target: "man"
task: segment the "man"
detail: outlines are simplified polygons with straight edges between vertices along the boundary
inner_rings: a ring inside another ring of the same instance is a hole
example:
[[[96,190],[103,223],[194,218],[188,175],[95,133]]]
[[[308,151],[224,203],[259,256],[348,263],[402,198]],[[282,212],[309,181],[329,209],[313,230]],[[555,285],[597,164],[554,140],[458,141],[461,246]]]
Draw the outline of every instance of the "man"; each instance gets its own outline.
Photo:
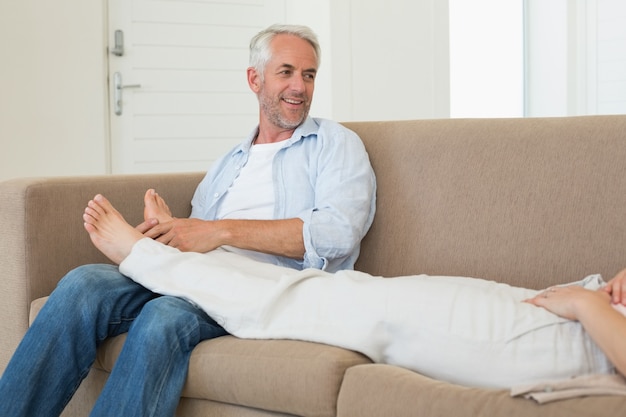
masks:
[[[372,223],[375,206],[375,179],[364,147],[357,135],[334,122],[310,118],[308,114],[319,64],[320,50],[314,33],[302,26],[272,26],[254,37],[250,46],[250,66],[247,77],[250,88],[258,97],[260,109],[259,125],[245,141],[216,162],[198,187],[192,201],[192,213],[190,219],[149,218],[137,228],[147,236],[183,251],[207,252],[220,248],[241,253],[258,260],[297,269],[316,268],[332,271],[352,268],[359,252],[360,241]],[[124,276],[113,265],[87,265],[71,271],[59,283],[22,341],[0,380],[0,416],[58,416],[92,365],[99,345],[104,339],[128,332],[127,339],[109,378],[92,411],[92,416],[173,416],[187,373],[189,358],[194,347],[203,340],[224,335],[226,331],[198,307],[182,299],[153,293]]]

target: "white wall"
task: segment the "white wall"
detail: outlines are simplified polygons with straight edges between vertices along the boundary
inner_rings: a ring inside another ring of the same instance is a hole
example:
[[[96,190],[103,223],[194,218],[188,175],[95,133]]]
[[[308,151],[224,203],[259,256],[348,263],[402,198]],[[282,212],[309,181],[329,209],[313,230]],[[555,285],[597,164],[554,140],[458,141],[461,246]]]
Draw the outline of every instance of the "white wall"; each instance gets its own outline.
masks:
[[[526,37],[526,67],[527,75],[525,116],[569,116],[585,114],[626,114],[626,3],[621,0],[525,0],[527,16]]]
[[[333,1],[331,19],[332,38],[334,43],[333,58],[334,118],[341,120],[381,120],[449,117],[449,61],[448,38],[448,11],[447,2],[439,0],[391,0],[383,1],[341,0]]]
[[[571,16],[568,11],[568,6],[574,3],[565,0],[526,0],[527,21],[526,32],[526,68],[527,76],[525,114],[529,116],[563,116],[568,115],[576,100],[576,87],[579,80],[576,66],[572,66],[572,71],[567,71],[572,64],[573,53],[577,50],[568,37],[568,27]]]
[[[588,23],[587,34],[588,46],[586,62],[588,66],[586,73],[590,94],[586,97],[587,111],[608,114],[626,114],[626,3],[622,0],[588,0],[587,16],[594,16]]]
[[[106,68],[106,1],[60,0],[53,2],[22,0],[0,2],[0,52],[2,61],[0,72],[0,180],[16,177],[50,175],[102,174],[108,172],[108,114]],[[450,88],[457,89],[459,84],[450,74],[448,2],[439,0],[317,0],[313,2],[285,0],[285,17],[289,22],[308,24],[318,32],[323,47],[323,59],[312,114],[342,120],[405,119],[449,117],[450,113]],[[523,0],[528,7],[530,27],[527,43],[528,73],[526,112],[528,116],[566,115],[602,112],[625,112],[626,90],[624,52],[626,48],[622,31],[626,15],[624,3],[620,0]],[[616,60],[606,56],[608,50],[616,51]],[[576,31],[582,27],[586,30],[583,35]]]
[[[447,2],[439,0],[318,0],[314,2],[303,2],[299,0],[287,0],[286,20],[290,23],[301,23],[311,26],[319,34],[323,57],[320,75],[316,82],[316,92],[311,114],[338,120],[369,120],[449,117],[449,88],[448,11]]]
[[[104,173],[106,168],[106,121],[103,31],[103,5],[99,2],[74,0],[59,0],[52,2],[22,0],[0,2],[0,104],[0,179],[26,176]]]
[[[0,68],[0,139],[3,150],[0,154],[0,180],[28,176],[99,174],[109,172],[108,125],[106,27],[106,1],[60,0],[53,2],[23,0],[0,2],[0,53],[2,57]],[[285,16],[290,22],[309,24],[318,32],[324,50],[322,68],[318,82],[312,114],[342,120],[397,119],[447,117],[449,109],[447,2],[438,0],[319,0],[313,2],[285,0]]]

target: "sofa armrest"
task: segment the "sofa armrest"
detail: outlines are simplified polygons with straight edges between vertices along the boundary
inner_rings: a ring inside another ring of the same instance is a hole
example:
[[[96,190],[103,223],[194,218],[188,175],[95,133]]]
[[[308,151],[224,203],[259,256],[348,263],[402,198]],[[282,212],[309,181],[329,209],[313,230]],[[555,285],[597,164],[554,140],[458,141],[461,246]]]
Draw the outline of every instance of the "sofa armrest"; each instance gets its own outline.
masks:
[[[93,246],[83,228],[82,214],[88,200],[98,193],[105,194],[131,224],[141,223],[143,215],[143,195],[148,188],[154,188],[165,199],[175,217],[188,217],[191,209],[190,202],[196,187],[202,178],[202,173],[123,175],[18,179],[0,182],[0,263],[2,267],[0,281],[0,372],[4,370],[9,359],[27,328],[30,304],[33,300],[49,294],[62,276],[74,267],[87,263],[108,262]]]

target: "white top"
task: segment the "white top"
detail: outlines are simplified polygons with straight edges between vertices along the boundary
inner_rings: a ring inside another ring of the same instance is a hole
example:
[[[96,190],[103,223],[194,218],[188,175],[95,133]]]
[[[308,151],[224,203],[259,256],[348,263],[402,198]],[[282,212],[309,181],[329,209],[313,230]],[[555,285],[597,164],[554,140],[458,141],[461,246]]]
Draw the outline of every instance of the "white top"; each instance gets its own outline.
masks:
[[[242,167],[239,175],[235,180],[225,196],[218,213],[218,219],[247,219],[268,220],[274,218],[274,206],[275,200],[272,170],[273,166],[273,159],[277,152],[284,146],[285,141],[266,144],[256,144],[251,147],[247,163]]]
[[[270,220],[274,218],[275,199],[273,177],[273,159],[277,152],[285,145],[285,141],[273,143],[253,145],[250,149],[248,161],[241,169],[240,173],[226,193],[218,212],[218,219],[224,219]],[[267,254],[238,248],[231,246],[222,246],[225,250],[243,255],[261,262],[274,263],[275,257]]]

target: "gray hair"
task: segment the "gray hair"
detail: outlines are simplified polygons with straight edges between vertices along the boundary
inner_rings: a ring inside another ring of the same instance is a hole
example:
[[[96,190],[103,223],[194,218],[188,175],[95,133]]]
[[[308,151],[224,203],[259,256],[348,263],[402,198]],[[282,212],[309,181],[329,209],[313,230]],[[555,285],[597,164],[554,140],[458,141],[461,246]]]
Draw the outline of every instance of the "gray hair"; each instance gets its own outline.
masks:
[[[281,34],[287,34],[296,36],[310,43],[314,50],[316,57],[317,66],[319,67],[321,58],[321,49],[316,35],[309,27],[300,25],[285,25],[275,24],[263,30],[253,37],[250,43],[250,49],[249,66],[255,68],[263,80],[265,67],[271,58],[271,52],[270,44],[274,37]]]

